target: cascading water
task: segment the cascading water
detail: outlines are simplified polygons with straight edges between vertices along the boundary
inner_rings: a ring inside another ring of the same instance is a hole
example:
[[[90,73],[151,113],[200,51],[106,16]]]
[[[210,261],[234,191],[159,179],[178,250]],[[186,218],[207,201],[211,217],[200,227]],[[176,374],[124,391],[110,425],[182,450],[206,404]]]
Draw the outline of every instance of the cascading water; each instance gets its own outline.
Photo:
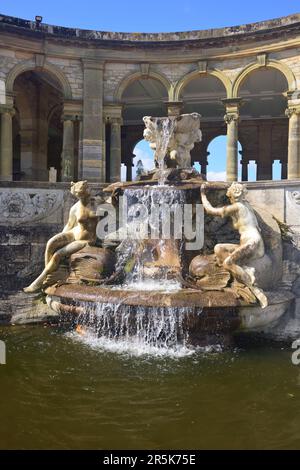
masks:
[[[124,190],[124,196],[128,210],[127,223],[127,237],[122,241],[117,250],[117,270],[125,269],[125,279],[121,285],[112,286],[111,290],[119,289],[123,291],[143,291],[155,292],[160,291],[167,292],[181,290],[181,285],[172,272],[172,268],[180,270],[181,262],[182,240],[174,240],[175,217],[182,217],[186,194],[175,187],[157,187],[145,186],[141,188],[129,188]],[[88,333],[88,340],[106,349],[123,352],[131,351],[135,354],[153,353],[158,354],[184,355],[192,353],[192,349],[187,347],[188,333],[185,327],[185,318],[193,309],[185,307],[159,307],[126,305],[122,302],[117,304],[113,303],[106,303],[86,304],[85,311],[78,318],[78,324],[83,325]]]
[[[180,268],[180,261],[182,245],[182,240],[174,240],[176,221],[178,226],[182,226],[181,222],[185,200],[185,193],[171,186],[162,188],[148,186],[141,188],[129,188],[124,190],[124,196],[128,208],[127,237],[120,245],[117,250],[117,270],[126,265],[123,289],[132,287],[149,290],[149,283],[152,289],[166,290],[180,288],[180,284],[170,274],[170,266],[177,263]],[[154,266],[157,271],[154,273]],[[150,273],[147,275],[147,268]]]
[[[157,129],[157,134],[155,155],[155,159],[158,164],[159,172],[158,185],[164,185],[165,181],[164,171],[165,167],[165,162],[164,160],[166,156],[168,149],[169,142],[173,135],[176,125],[176,119],[173,117],[166,118],[162,118],[158,119],[156,123]]]
[[[193,353],[193,349],[187,346],[188,338],[188,334],[185,324],[185,317],[192,310],[187,308],[170,308],[162,307],[158,308],[141,306],[135,307],[119,304],[102,303],[100,304],[86,304],[84,314],[79,315],[77,321],[79,325],[84,326],[84,333],[81,338],[88,343],[115,352],[130,352],[136,355],[145,354],[184,356]]]

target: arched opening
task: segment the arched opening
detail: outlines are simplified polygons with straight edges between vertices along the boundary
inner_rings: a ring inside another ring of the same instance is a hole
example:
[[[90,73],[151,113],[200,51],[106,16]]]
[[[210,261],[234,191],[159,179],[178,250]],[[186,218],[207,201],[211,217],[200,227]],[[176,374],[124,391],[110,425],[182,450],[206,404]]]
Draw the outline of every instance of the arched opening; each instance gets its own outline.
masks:
[[[14,103],[16,111],[13,121],[13,180],[23,180],[48,181],[48,170],[50,166],[54,166],[59,172],[61,164],[62,136],[62,125],[61,121],[63,105],[63,91],[61,86],[57,79],[46,71],[35,70],[22,73],[15,79],[13,89],[15,96],[15,101]]]
[[[281,179],[286,178],[287,172],[288,125],[288,120],[285,115],[286,103],[286,99],[283,94],[288,88],[288,84],[286,78],[283,73],[274,68],[266,68],[257,69],[249,73],[241,84],[237,95],[242,99],[240,110],[239,136],[243,144],[243,148],[242,161],[245,168],[252,161],[256,161],[257,171],[256,180]]]
[[[60,104],[52,110],[48,119],[48,136],[47,159],[47,167],[49,168],[54,167],[57,171],[57,178],[59,182],[61,179],[61,161],[62,147],[63,125],[61,117],[62,111]]]
[[[207,172],[206,176],[208,181],[226,181],[226,157],[227,137],[223,135],[219,135],[211,140],[208,146],[207,151],[208,158],[207,159],[208,164],[207,168]],[[239,162],[238,169],[238,180],[240,181],[242,178],[242,167]],[[242,147],[240,142],[238,142],[238,154],[241,155],[242,153]],[[196,164],[194,168],[199,169]]]
[[[139,175],[153,169],[154,167],[154,151],[150,147],[149,142],[143,139],[142,138],[135,146],[133,150],[134,160],[133,159],[132,179],[136,179],[138,175]]]
[[[224,122],[224,118],[225,110],[222,101],[227,96],[225,87],[220,79],[210,74],[201,74],[188,81],[186,85],[182,87],[179,98],[183,103],[183,113],[197,112],[202,116],[201,120],[202,140],[200,143],[196,143],[194,148],[191,153],[192,159],[192,163],[196,164],[195,166],[202,174],[206,175],[208,162],[208,144],[216,137],[222,135],[226,135],[226,126]]]
[[[137,142],[142,140],[144,127],[142,119],[145,115],[158,116],[166,116],[166,107],[165,103],[168,99],[168,93],[166,87],[158,80],[150,77],[148,78],[139,78],[130,83],[124,90],[121,98],[121,102],[123,107],[122,114],[123,123],[121,133],[121,143],[122,163],[127,167],[126,178],[128,181],[133,179],[133,173],[136,171],[135,166],[138,159],[134,154]],[[144,151],[143,146],[146,144],[141,144],[142,151]]]

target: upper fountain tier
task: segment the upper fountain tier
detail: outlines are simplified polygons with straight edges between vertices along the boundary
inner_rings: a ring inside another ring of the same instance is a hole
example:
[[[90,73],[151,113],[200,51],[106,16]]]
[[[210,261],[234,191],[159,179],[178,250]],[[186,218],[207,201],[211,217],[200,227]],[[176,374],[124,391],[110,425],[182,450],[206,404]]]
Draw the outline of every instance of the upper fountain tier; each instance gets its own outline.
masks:
[[[155,117],[145,116],[143,119],[145,125],[144,136],[145,140],[150,141],[150,146],[155,152],[154,158],[156,167],[162,170],[166,168],[191,168],[191,158],[190,151],[194,148],[194,144],[201,141],[202,137],[200,129],[200,115],[197,113],[183,114],[178,116],[166,117]]]

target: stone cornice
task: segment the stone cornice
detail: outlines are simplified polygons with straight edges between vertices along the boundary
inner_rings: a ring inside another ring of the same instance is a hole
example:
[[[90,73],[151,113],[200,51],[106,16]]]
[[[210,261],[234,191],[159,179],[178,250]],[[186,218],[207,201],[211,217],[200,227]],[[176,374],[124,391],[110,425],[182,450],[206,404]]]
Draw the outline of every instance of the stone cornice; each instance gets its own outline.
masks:
[[[199,61],[199,56],[204,57],[206,61],[216,60],[218,61],[251,58],[256,61],[257,55],[274,53],[299,48],[300,44],[300,24],[298,33],[289,36],[282,34],[273,39],[258,41],[256,37],[251,41],[225,44],[217,43],[213,47],[207,48],[198,43],[192,47],[185,46],[182,41],[174,42],[173,46],[169,47],[165,44],[163,48],[151,46],[151,50],[138,44],[128,48],[124,45],[111,47],[107,44],[102,45],[95,43],[72,40],[68,41],[53,36],[37,40],[37,37],[29,37],[22,34],[22,30],[12,33],[2,31],[0,22],[0,48],[30,54],[43,53],[47,56],[80,61],[88,53],[89,57],[97,61],[102,61],[106,63],[120,62],[129,63],[143,62],[154,63],[186,63],[195,62],[195,68]],[[294,54],[298,55],[296,49]]]
[[[79,43],[86,44],[87,42],[113,48],[127,47],[126,48],[142,46],[148,48],[157,47],[172,47],[176,48],[181,45],[186,45],[190,47],[211,47],[220,46],[252,40],[270,39],[281,36],[300,32],[300,14],[295,14],[289,16],[266,21],[237,26],[215,29],[168,33],[130,33],[108,32],[70,28],[44,24],[37,25],[34,21],[25,20],[4,15],[0,15],[0,28],[1,30],[29,36],[37,38],[55,38],[71,44]]]

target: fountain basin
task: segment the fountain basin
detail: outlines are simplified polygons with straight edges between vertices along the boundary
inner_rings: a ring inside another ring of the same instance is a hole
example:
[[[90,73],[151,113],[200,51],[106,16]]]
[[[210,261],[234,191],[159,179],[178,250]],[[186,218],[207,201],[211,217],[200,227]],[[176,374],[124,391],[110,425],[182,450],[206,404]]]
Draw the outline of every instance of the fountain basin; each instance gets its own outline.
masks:
[[[168,307],[194,307],[199,309],[208,308],[236,307],[241,304],[232,293],[219,291],[201,291],[194,289],[180,289],[176,291],[136,290],[96,286],[64,284],[57,287],[51,287],[47,288],[46,293],[65,300],[67,303],[72,301],[87,302],[109,303],[135,306]]]
[[[282,316],[285,313],[293,306],[294,296],[292,293],[285,290],[279,290],[266,293],[269,301],[269,305],[263,309],[259,305],[245,306],[239,306],[239,315],[241,322],[241,329],[246,330],[259,330],[271,326],[279,320]]]
[[[52,309],[66,318],[84,318],[86,312],[93,312],[93,316],[97,318],[97,309],[103,305],[113,309],[115,318],[125,312],[130,319],[130,323],[134,324],[137,310],[142,308],[146,315],[154,317],[156,311],[164,311],[166,316],[176,314],[184,331],[188,333],[188,343],[194,346],[203,346],[208,344],[219,343],[226,344],[230,343],[233,333],[242,330],[250,330],[262,328],[276,322],[289,308],[293,299],[293,295],[286,291],[266,292],[270,304],[264,310],[258,305],[247,305],[228,291],[201,291],[193,289],[180,289],[176,291],[147,291],[95,286],[64,284],[57,287],[49,287],[46,291],[48,304]]]

